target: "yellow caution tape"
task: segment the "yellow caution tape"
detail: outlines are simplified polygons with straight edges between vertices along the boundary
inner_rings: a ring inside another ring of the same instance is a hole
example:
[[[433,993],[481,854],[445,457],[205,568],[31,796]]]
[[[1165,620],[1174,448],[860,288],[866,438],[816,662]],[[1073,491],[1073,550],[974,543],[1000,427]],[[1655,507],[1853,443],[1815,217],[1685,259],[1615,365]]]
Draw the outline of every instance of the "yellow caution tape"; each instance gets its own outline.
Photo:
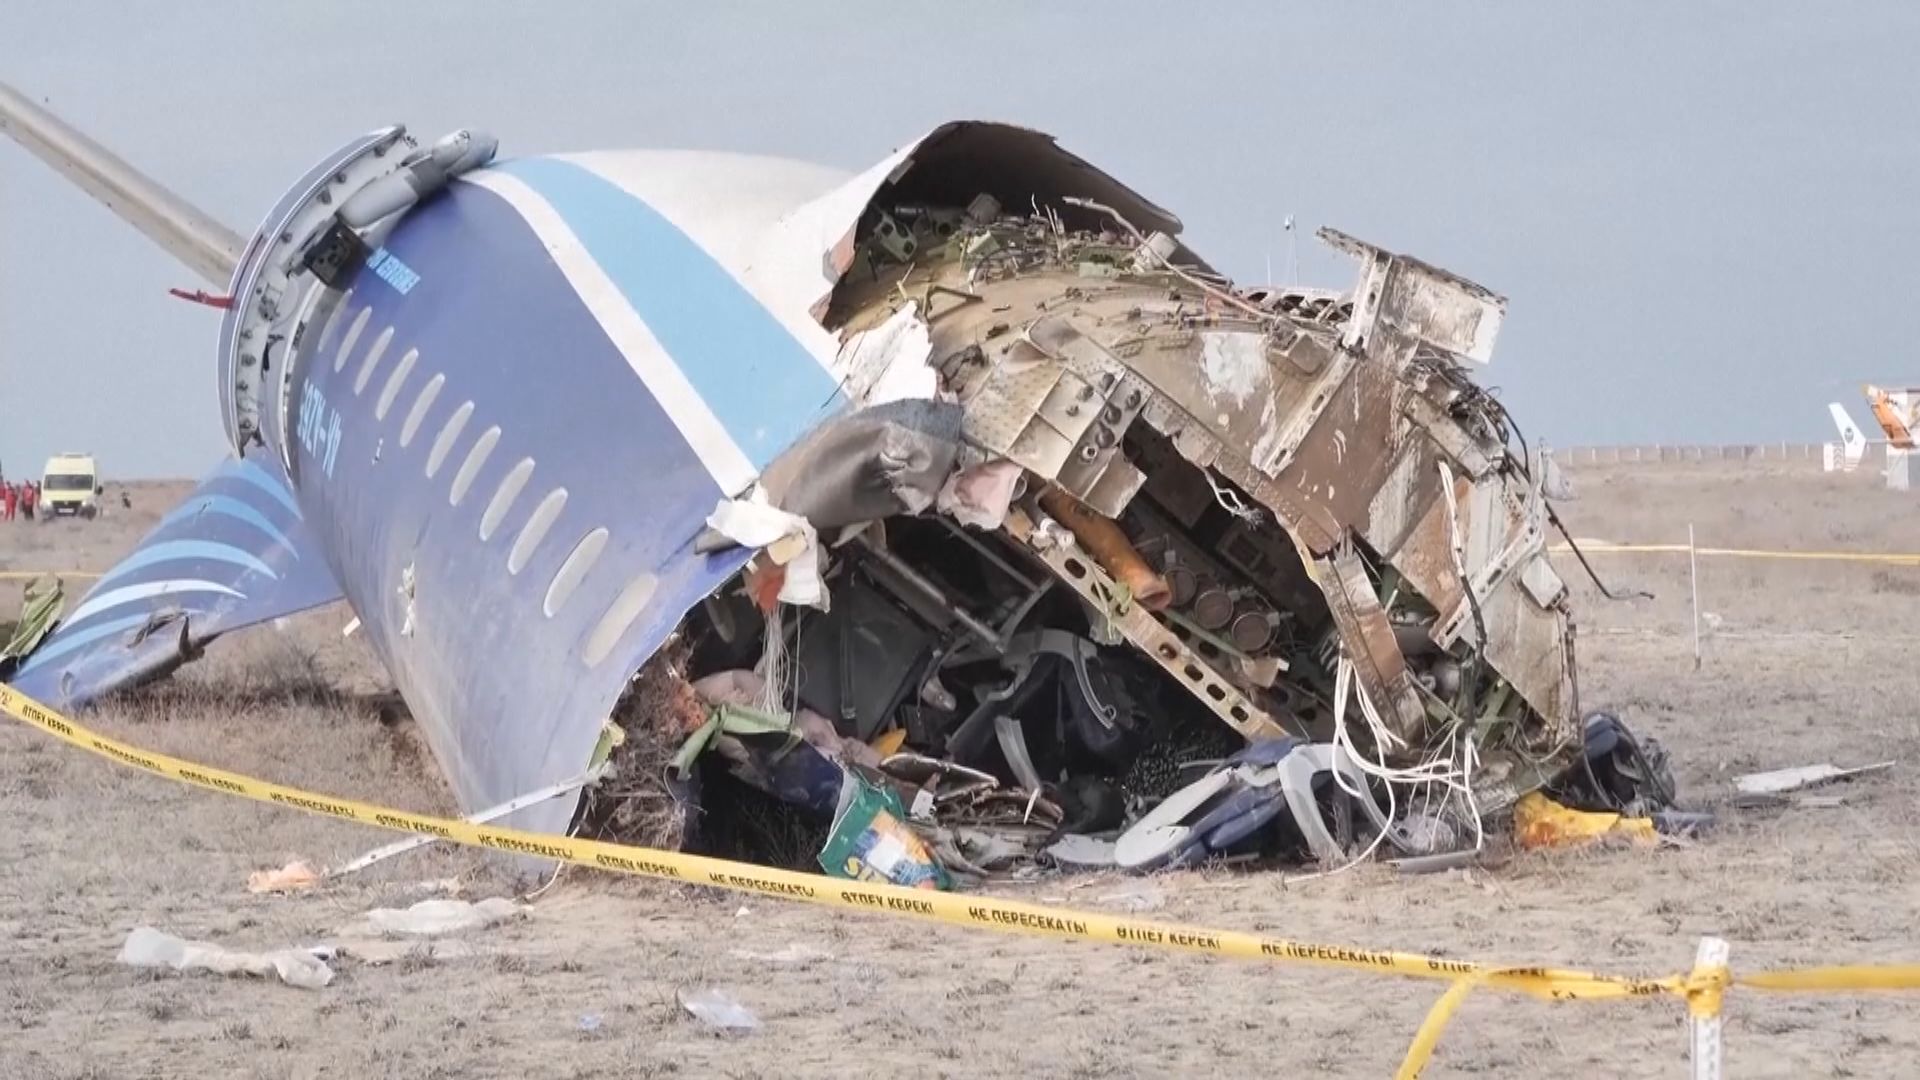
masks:
[[[1920,964],[1898,964],[1894,965],[1847,965],[1748,973],[1732,977],[1732,984],[1753,989],[1783,992],[1817,992],[1920,989]]]
[[[424,834],[465,845],[568,862],[622,873],[763,894],[831,907],[886,912],[940,922],[1039,935],[1451,981],[1480,973],[1488,985],[1524,991],[1543,998],[1617,998],[1679,992],[1676,980],[1641,980],[1550,968],[1490,969],[1471,963],[1417,954],[1305,943],[1235,931],[1171,924],[992,898],[843,880],[693,855],[527,831],[413,813],[301,790],[139,749],[95,733],[8,687],[0,684],[0,706],[9,714],[66,742],[121,764],[206,789],[396,831]]]
[[[1579,551],[1588,554],[1620,553],[1685,554],[1691,552],[1700,556],[1867,563],[1871,564],[1920,566],[1920,553],[1891,553],[1781,550],[1693,547],[1683,544],[1622,544],[1588,541],[1581,541]],[[1572,553],[1572,547],[1564,543],[1549,548],[1556,553]]]
[[[1430,1061],[1442,1033],[1469,993],[1484,982],[1483,976],[1477,973],[1456,980],[1432,1007],[1419,1028],[1395,1076],[1396,1080],[1416,1080]]]
[[[496,851],[551,859],[626,874],[748,892],[823,906],[885,913],[930,921],[1032,935],[1448,981],[1452,984],[1423,1021],[1398,1075],[1413,1078],[1425,1066],[1449,1020],[1472,990],[1484,986],[1520,991],[1547,1000],[1609,1000],[1672,994],[1703,1010],[1718,1010],[1721,993],[1729,984],[1784,991],[1920,989],[1920,965],[1836,967],[1730,976],[1724,967],[1648,980],[1545,967],[1497,967],[1418,954],[1306,943],[1241,932],[1133,919],[1030,903],[837,879],[687,854],[514,829],[414,813],[306,791],[148,751],[100,735],[0,683],[0,711],[68,743],[121,764],[201,788],[330,817]]]
[[[48,577],[61,578],[98,578],[102,576],[102,572],[74,571],[0,571],[0,580],[35,580]]]

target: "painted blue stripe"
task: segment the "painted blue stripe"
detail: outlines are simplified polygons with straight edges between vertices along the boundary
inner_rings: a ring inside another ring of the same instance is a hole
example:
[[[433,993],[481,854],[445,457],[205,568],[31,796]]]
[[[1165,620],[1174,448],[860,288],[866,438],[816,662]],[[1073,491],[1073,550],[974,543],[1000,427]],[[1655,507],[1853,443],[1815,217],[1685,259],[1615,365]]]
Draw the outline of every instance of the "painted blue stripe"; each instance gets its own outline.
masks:
[[[20,668],[20,674],[24,674],[37,668],[46,662],[112,634],[132,629],[145,623],[153,615],[151,611],[96,624],[68,635],[57,634],[41,648],[35,651]]]
[[[208,540],[188,540],[164,541],[139,549],[113,568],[94,588],[98,590],[107,583],[116,581],[138,570],[156,563],[175,560],[200,559],[231,564],[278,579],[278,575],[269,565],[251,553],[235,546]]]
[[[256,508],[232,496],[216,494],[202,496],[196,495],[163,517],[160,523],[162,527],[205,513],[219,514],[239,519],[259,528],[297,558],[299,554],[283,531]]]
[[[761,469],[818,423],[824,411],[838,411],[846,402],[835,381],[807,349],[707,252],[648,204],[580,165],[551,158],[528,158],[499,166],[528,185],[553,207],[659,341],[750,461]]]
[[[303,516],[291,493],[279,478],[252,460],[240,460],[229,474],[252,484],[268,494],[281,504],[298,520]]]

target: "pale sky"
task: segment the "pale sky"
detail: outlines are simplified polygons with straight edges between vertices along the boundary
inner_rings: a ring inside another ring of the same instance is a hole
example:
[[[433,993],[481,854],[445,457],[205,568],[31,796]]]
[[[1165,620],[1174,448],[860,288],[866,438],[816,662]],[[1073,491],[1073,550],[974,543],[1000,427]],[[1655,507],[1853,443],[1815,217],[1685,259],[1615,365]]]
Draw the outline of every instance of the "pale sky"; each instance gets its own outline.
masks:
[[[1920,385],[1920,350],[1910,326],[1920,292],[1920,3],[1557,3],[1340,5],[1243,2],[693,4],[432,2],[129,3],[6,0],[0,75],[244,235],[312,162],[358,132],[398,120],[426,142],[459,125],[496,133],[503,156],[609,147],[692,147],[779,154],[857,170],[946,119],[1001,119],[1039,128],[1184,218],[1188,241],[1218,267],[1249,283],[1288,266],[1282,218],[1297,218],[1301,279],[1347,286],[1349,267],[1311,238],[1323,224],[1457,271],[1511,298],[1508,320],[1483,383],[1496,386],[1530,436],[1560,443],[1833,439],[1824,403],[1840,399],[1863,421],[1862,381]],[[12,144],[0,139],[0,461],[13,476],[35,471],[52,451],[93,450],[107,478],[199,475],[222,454],[212,356],[218,314],[167,297],[194,277]]]

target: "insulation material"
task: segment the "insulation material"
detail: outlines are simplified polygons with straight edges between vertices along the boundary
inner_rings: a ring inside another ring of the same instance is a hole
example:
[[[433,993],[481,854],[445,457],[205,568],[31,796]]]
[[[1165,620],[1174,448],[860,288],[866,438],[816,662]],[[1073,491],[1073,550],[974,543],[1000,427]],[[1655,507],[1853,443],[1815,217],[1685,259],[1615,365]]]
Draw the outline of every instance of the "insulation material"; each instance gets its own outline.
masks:
[[[931,399],[938,390],[937,374],[931,366],[932,344],[927,323],[920,315],[916,304],[908,303],[878,327],[851,335],[837,358],[834,373],[841,378],[844,391],[855,401],[871,405],[906,399]]]
[[[707,520],[706,524],[743,547],[764,551],[771,561],[785,570],[778,598],[782,603],[826,609],[826,594],[820,574],[818,538],[813,526],[803,517],[748,499],[722,500]]]
[[[831,530],[899,514],[919,514],[932,506],[952,475],[960,452],[960,407],[949,403],[909,399],[870,407],[827,422],[770,466],[761,479],[768,504],[807,520],[816,530]]]

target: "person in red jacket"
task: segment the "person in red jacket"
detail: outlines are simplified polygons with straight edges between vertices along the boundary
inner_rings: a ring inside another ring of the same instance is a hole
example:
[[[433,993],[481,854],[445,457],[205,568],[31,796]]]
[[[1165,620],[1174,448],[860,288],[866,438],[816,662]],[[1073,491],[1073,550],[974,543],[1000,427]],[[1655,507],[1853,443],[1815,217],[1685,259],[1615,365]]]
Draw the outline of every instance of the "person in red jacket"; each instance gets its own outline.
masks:
[[[0,496],[0,510],[3,514],[4,520],[10,521],[14,520],[19,494],[19,488],[12,484],[6,484],[3,492]]]
[[[39,488],[37,483],[30,481],[25,485],[21,495],[22,507],[26,519],[30,521],[34,519],[37,505],[39,501]]]

